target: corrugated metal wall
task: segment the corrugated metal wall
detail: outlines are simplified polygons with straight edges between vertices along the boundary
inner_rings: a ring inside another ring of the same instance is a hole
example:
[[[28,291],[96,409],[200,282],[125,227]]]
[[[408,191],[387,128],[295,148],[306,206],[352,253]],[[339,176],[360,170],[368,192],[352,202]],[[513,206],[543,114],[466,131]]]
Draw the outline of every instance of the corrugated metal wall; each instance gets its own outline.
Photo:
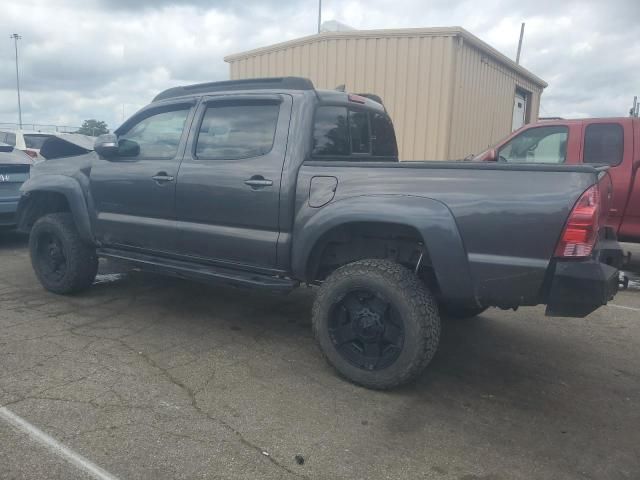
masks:
[[[542,88],[530,80],[496,61],[488,55],[460,38],[457,46],[456,79],[450,135],[449,159],[463,158],[472,153],[479,153],[511,133],[514,98],[516,87],[529,92],[529,122],[537,121]]]
[[[521,75],[466,42],[452,29],[440,29],[438,34],[429,34],[429,29],[390,31],[360,31],[317,35],[228,57],[231,79],[277,76],[301,76],[310,78],[318,89],[332,89],[344,83],[348,92],[380,94],[395,125],[401,160],[436,159],[456,159],[481,150],[510,133],[515,85],[519,86],[532,93],[532,119],[537,118],[540,88]]]

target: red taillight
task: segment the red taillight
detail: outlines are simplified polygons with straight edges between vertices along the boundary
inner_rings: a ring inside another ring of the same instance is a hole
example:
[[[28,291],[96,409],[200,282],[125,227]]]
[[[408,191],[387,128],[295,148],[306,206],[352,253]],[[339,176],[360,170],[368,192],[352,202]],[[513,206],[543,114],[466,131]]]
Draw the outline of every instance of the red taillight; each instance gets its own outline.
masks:
[[[598,185],[594,185],[584,192],[576,203],[570,214],[555,252],[555,257],[571,257],[573,258],[590,256],[598,236],[600,212],[600,195]]]
[[[27,149],[23,151],[32,158],[37,158],[38,154],[36,151]]]

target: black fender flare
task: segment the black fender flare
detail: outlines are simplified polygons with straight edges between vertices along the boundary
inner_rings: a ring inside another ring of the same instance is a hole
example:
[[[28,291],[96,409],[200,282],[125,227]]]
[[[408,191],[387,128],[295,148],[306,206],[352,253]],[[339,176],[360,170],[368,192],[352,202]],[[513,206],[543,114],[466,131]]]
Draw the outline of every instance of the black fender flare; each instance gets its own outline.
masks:
[[[78,232],[83,239],[89,242],[94,243],[94,238],[92,233],[91,224],[85,194],[80,184],[75,178],[63,175],[56,174],[52,175],[44,175],[32,177],[22,184],[20,189],[21,193],[17,211],[17,223],[19,229],[24,230],[24,216],[29,203],[36,192],[48,192],[62,194],[66,199],[74,219]]]
[[[408,226],[416,229],[420,234],[433,266],[438,285],[444,298],[449,302],[468,304],[476,304],[477,300],[465,246],[459,232],[454,216],[445,204],[431,198],[405,195],[365,195],[338,200],[320,209],[305,206],[299,213],[294,224],[292,256],[292,270],[296,278],[308,280],[308,262],[316,244],[327,232],[342,225],[357,222],[382,222]]]

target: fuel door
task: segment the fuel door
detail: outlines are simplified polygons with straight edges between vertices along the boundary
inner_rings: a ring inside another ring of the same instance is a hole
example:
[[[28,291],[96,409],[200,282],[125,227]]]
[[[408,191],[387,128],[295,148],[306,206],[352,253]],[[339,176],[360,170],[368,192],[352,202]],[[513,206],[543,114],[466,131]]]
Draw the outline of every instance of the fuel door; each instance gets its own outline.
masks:
[[[309,207],[318,208],[323,206],[330,202],[334,197],[338,182],[337,178],[332,176],[315,176],[311,178],[309,198]]]

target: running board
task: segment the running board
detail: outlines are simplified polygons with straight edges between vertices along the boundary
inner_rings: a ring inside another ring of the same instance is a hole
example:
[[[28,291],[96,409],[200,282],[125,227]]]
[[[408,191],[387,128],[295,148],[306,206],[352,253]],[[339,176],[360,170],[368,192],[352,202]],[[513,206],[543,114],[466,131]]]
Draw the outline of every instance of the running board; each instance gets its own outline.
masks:
[[[101,248],[97,250],[97,256],[112,259],[129,263],[144,271],[162,274],[210,283],[223,284],[241,287],[258,288],[285,293],[289,292],[298,286],[299,282],[289,279],[257,273],[209,265],[205,265],[179,260],[107,248]]]

